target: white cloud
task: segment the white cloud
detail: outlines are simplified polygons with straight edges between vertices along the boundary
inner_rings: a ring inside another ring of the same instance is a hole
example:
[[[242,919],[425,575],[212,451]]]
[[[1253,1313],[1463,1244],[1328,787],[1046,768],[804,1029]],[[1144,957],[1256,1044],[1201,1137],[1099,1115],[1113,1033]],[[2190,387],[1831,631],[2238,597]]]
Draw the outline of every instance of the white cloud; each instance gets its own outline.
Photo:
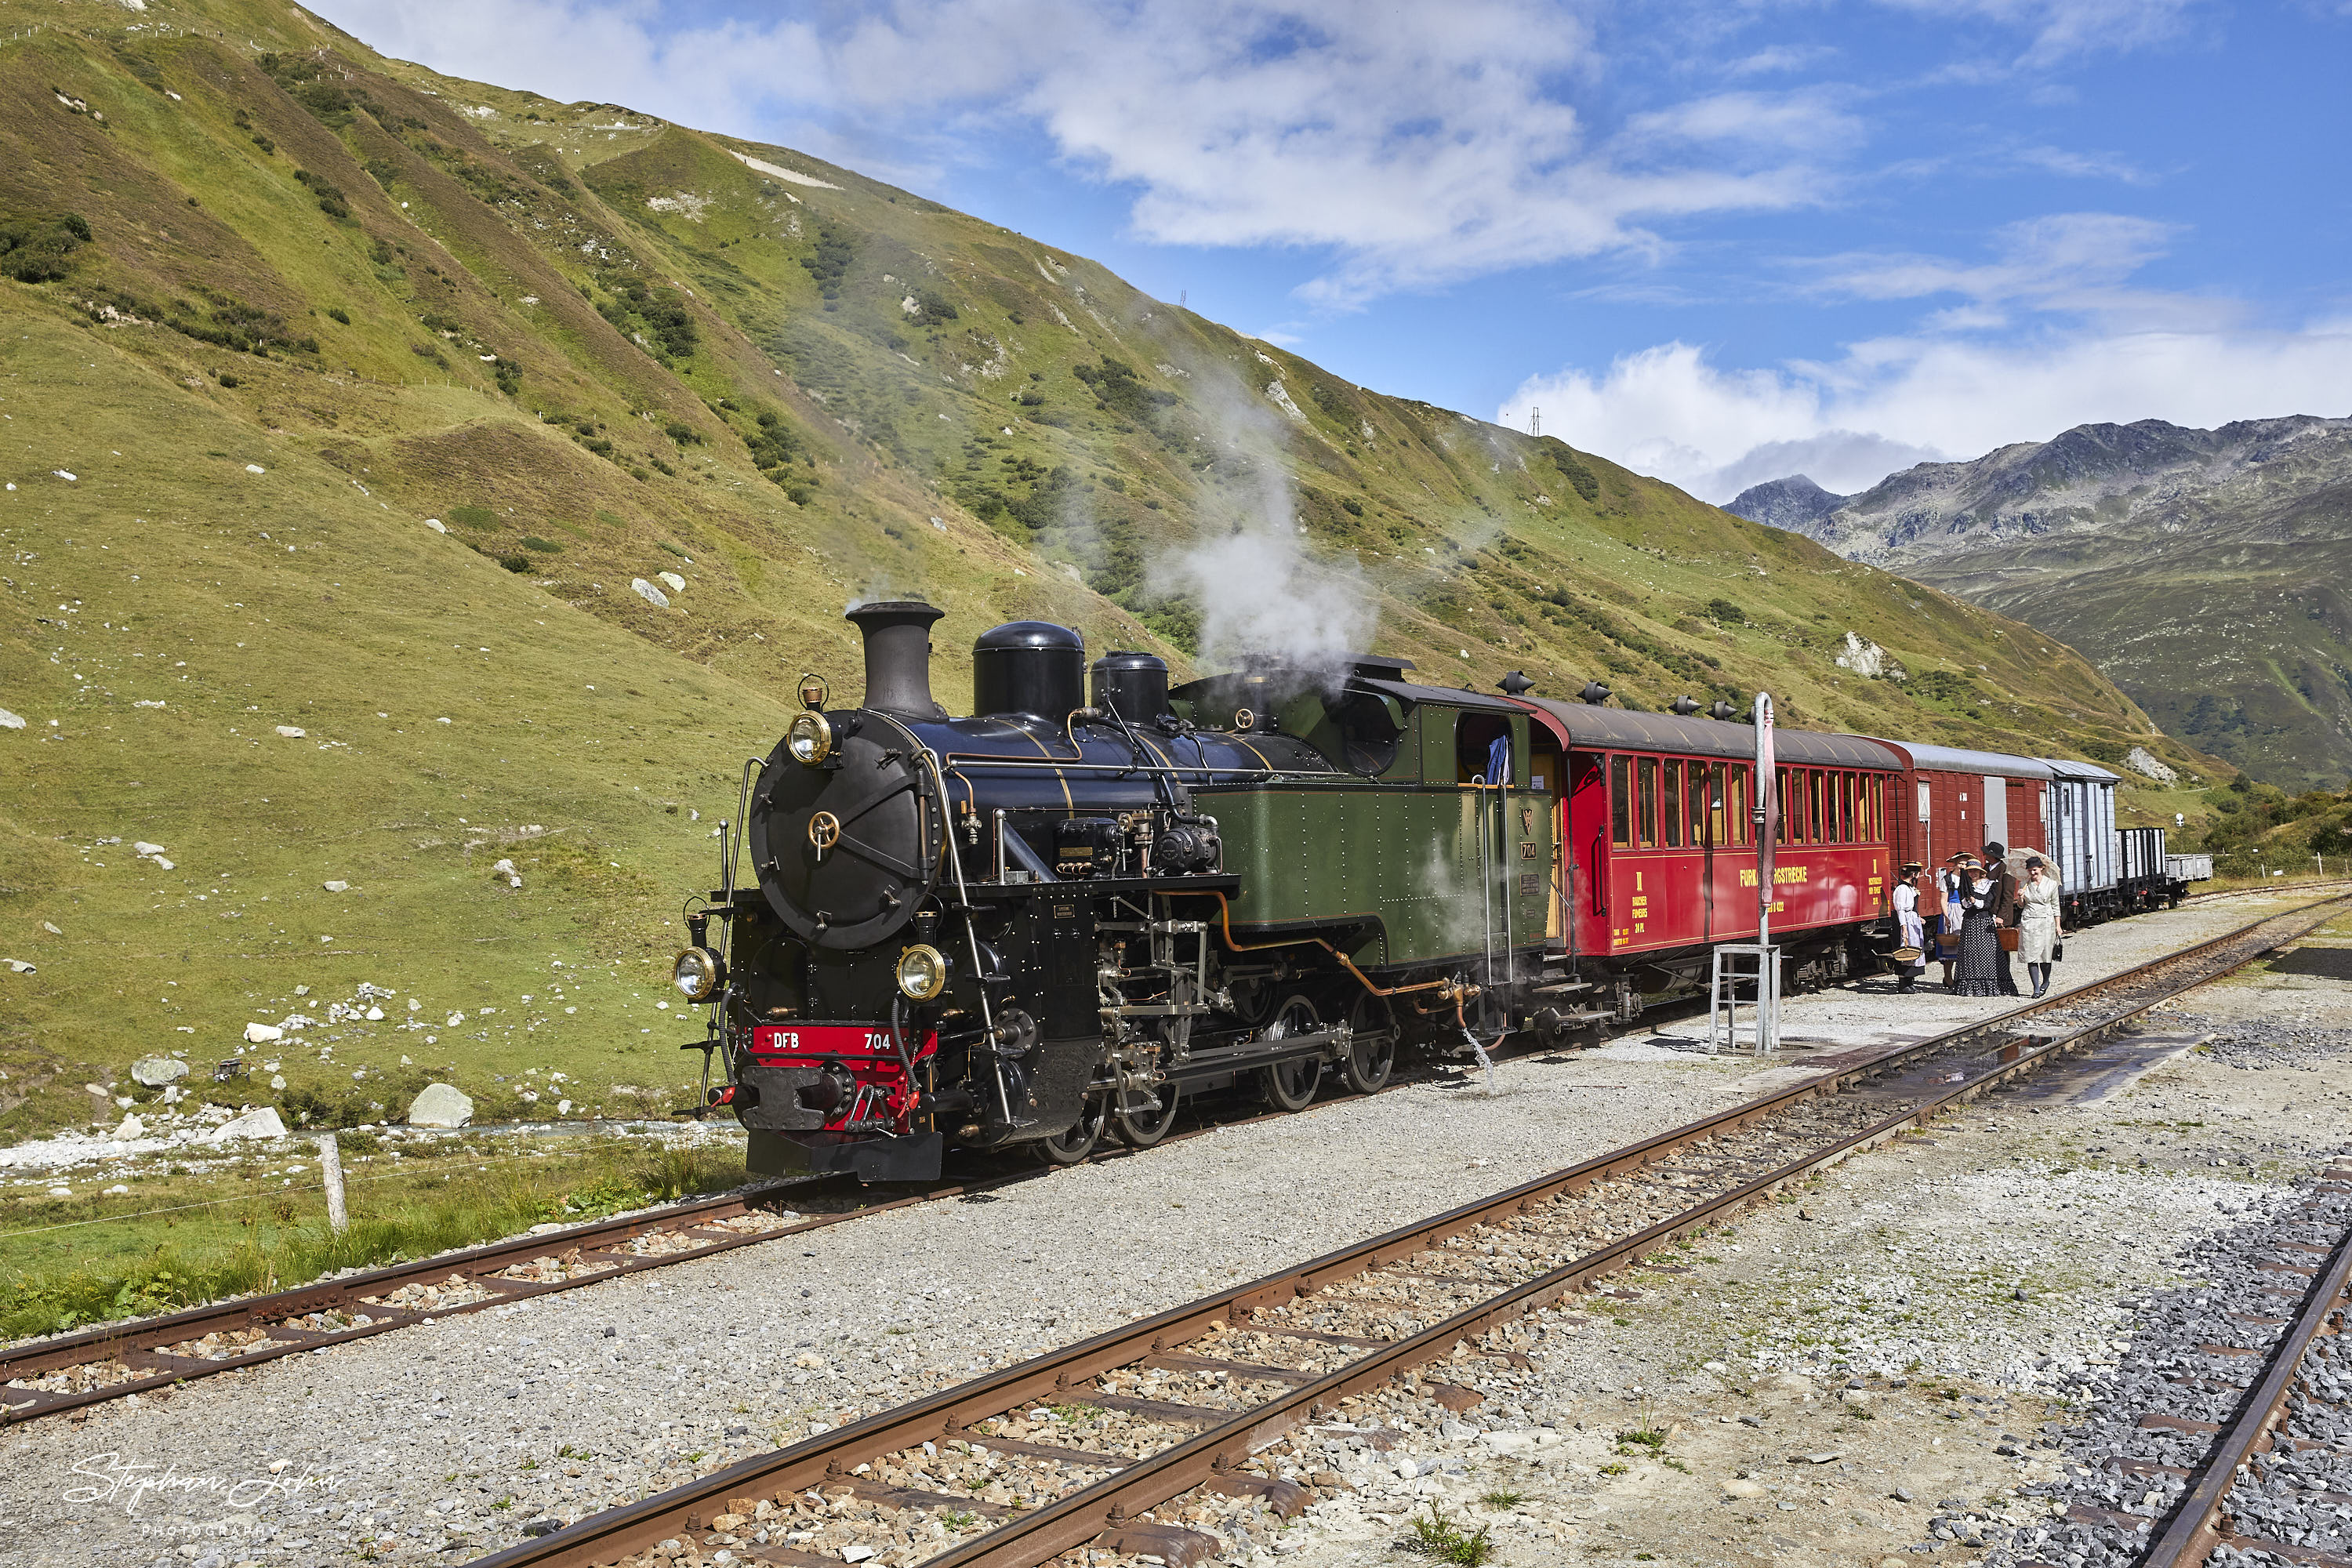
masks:
[[[1972,458],[2011,442],[2044,440],[2077,424],[2158,418],[2202,428],[2239,419],[2299,414],[2352,416],[2352,317],[2315,321],[2296,330],[2114,331],[2088,328],[1995,344],[1927,336],[1892,337],[1853,344],[1838,361],[1743,371],[1715,366],[1701,348],[1675,342],[1620,357],[1602,374],[1571,370],[1530,378],[1496,411],[1496,422],[1523,427],[1529,405],[1543,407],[1547,432],[1719,503],[1752,483],[1802,471],[1827,489],[1849,494],[1912,462],[1938,458]]]
[[[1825,258],[1817,288],[1821,292],[1870,300],[1906,300],[1956,293],[1984,306],[2020,301],[2040,308],[2082,309],[2115,307],[2156,298],[2145,294],[2119,295],[2116,288],[2145,264],[2163,255],[2175,226],[2120,214],[2080,213],[2055,215],[2007,225],[1995,234],[1996,259],[1972,265],[1931,257],[1853,254]]]
[[[2124,52],[2168,41],[2183,32],[2194,0],[1880,0],[1895,8],[1926,14],[1945,24],[1958,17],[1974,17],[2031,37],[2019,63],[2039,67],[2057,64],[2080,56],[2103,52]]]
[[[1381,293],[1565,259],[1662,248],[1655,225],[1711,215],[1786,209],[1824,200],[1835,183],[1815,164],[1858,143],[1864,127],[1821,91],[1717,93],[1650,109],[1618,130],[1592,125],[1578,101],[1602,68],[1587,16],[1601,0],[1455,0],[1443,6],[1370,7],[1343,0],[900,0],[829,23],[740,20],[672,28],[651,0],[413,0],[402,5],[326,0],[321,8],[381,48],[457,73],[490,76],[565,98],[616,101],[704,128],[796,138],[807,150],[844,157],[846,146],[887,147],[857,158],[863,167],[969,156],[968,142],[1033,123],[1083,173],[1133,192],[1131,224],[1141,238],[1172,245],[1307,247],[1330,253],[1331,268],[1301,292],[1325,308],[1353,308]]]

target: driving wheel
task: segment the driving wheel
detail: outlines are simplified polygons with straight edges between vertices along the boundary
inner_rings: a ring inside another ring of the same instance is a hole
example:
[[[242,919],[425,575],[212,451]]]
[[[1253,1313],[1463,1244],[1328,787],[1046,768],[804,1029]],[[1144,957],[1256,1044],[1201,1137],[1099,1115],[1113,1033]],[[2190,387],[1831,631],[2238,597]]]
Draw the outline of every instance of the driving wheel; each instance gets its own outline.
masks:
[[[1156,1102],[1152,1108],[1139,1111],[1117,1110],[1109,1114],[1122,1140],[1138,1149],[1150,1148],[1164,1139],[1172,1127],[1179,1097],[1178,1089],[1172,1081],[1159,1085],[1155,1091]]]
[[[1039,1141],[1039,1148],[1048,1162],[1055,1166],[1069,1166],[1084,1162],[1097,1147],[1106,1124],[1106,1100],[1091,1096],[1087,1101],[1078,1121],[1066,1131]]]
[[[1348,1018],[1351,1031],[1350,1051],[1339,1063],[1340,1077],[1348,1089],[1359,1094],[1371,1094],[1383,1088],[1392,1075],[1396,1052],[1397,1035],[1391,1007],[1386,999],[1361,992],[1350,1005]]]
[[[1270,1065],[1261,1070],[1262,1096],[1273,1108],[1285,1111],[1298,1111],[1313,1101],[1319,1084],[1323,1064],[1319,1056],[1307,1055]],[[1260,1038],[1272,1042],[1315,1032],[1320,1028],[1320,1018],[1312,1002],[1303,994],[1293,994],[1282,1003]]]

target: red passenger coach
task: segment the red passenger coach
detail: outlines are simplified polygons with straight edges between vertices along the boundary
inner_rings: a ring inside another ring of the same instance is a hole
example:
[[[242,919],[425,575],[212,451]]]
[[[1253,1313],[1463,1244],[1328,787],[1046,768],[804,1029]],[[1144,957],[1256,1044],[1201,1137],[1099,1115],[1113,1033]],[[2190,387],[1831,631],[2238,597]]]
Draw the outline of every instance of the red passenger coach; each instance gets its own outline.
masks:
[[[1701,984],[1711,943],[1754,940],[1758,910],[1753,728],[1739,723],[1522,698],[1536,716],[1537,754],[1531,773],[1566,784],[1559,802],[1562,877],[1549,933],[1554,950],[1576,971],[1606,970],[1653,992],[1659,981]],[[1890,821],[1905,762],[1887,745],[1861,737],[1780,729],[1774,737],[1783,816],[1773,878],[1772,937],[1787,950],[1790,978],[1800,986],[1843,978],[1849,971],[1849,943],[1861,928],[1885,917],[1895,861]]]

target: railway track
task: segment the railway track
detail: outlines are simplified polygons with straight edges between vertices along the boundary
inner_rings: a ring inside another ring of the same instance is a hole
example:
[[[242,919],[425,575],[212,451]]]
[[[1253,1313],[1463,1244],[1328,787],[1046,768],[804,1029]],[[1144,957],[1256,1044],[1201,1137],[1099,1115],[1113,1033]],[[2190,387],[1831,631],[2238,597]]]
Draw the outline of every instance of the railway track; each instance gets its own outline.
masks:
[[[872,1416],[481,1559],[478,1568],[668,1568],[718,1558],[818,1568],[866,1561],[890,1568],[1035,1565],[1081,1547],[1187,1566],[1224,1550],[1223,1541],[1192,1526],[1221,1508],[1289,1514],[1309,1495],[1265,1453],[1307,1426],[1378,1439],[1345,1415],[1400,1377],[1444,1409],[1465,1409],[1484,1398],[1462,1372],[1428,1373],[1431,1363],[1526,1363],[1512,1327],[1528,1315],[1552,1315],[1599,1281],[1812,1173],[2124,1028],[2164,1000],[2239,968],[2340,912],[2341,900],[2261,921],[2080,990],[1911,1046],[1894,1047],[1640,1143]],[[2030,1032],[2052,1002],[2100,1014],[2052,1035]]]
[[[2203,1426],[2213,1433],[2210,1447],[2194,1469],[2141,1464],[2134,1468],[2152,1475],[2176,1470],[2187,1480],[2179,1501],[2142,1559],[2146,1568],[2200,1568],[2221,1548],[2328,1568],[2348,1562],[2340,1538],[2330,1551],[2270,1538],[2262,1521],[2245,1517],[2260,1505],[2264,1479],[2249,1473],[2257,1454],[2318,1450],[2325,1460],[2349,1458],[2339,1433],[2280,1435],[2293,1397],[2301,1394],[2342,1422],[2352,1416],[2333,1396],[2337,1375],[2332,1366],[2313,1378],[2324,1340],[2340,1332],[2347,1305],[2345,1294],[2352,1266],[2352,1168],[2323,1172],[2317,1202],[2305,1206],[2315,1223],[2302,1228],[2335,1232],[2332,1247],[2315,1240],[2285,1243],[2305,1261],[2302,1266],[2286,1258],[2259,1265],[2279,1277],[2309,1276],[2309,1284],[2296,1310],[2261,1360],[2259,1375],[2245,1380],[2238,1410],[2222,1424],[2160,1415],[2142,1417],[2143,1426],[2163,1424],[2186,1436]],[[2214,1361],[2233,1361],[2255,1346],[2210,1346]],[[2343,1494],[2322,1490],[2328,1515],[2339,1518]],[[2217,1381],[2229,1392],[2236,1377],[2198,1378],[2210,1391]],[[2251,1484],[2252,1499],[2241,1496]]]
[[[862,1215],[963,1196],[1052,1173],[1045,1168],[1024,1168],[825,1214],[778,1213],[774,1205],[842,1202],[860,1193],[854,1183],[837,1179],[779,1184],[500,1242],[299,1287],[12,1346],[0,1352],[0,1426],[35,1419],[449,1317],[480,1310],[816,1229]],[[2080,991],[2055,996],[1894,1053],[1879,1070],[1990,1031],[2014,1031],[2031,1016],[2146,981],[2169,965],[2191,962],[2293,915],[2258,921]],[[1243,1116],[1181,1131],[1170,1142],[1262,1118]],[[1108,1150],[1094,1158],[1123,1158],[1132,1151]]]

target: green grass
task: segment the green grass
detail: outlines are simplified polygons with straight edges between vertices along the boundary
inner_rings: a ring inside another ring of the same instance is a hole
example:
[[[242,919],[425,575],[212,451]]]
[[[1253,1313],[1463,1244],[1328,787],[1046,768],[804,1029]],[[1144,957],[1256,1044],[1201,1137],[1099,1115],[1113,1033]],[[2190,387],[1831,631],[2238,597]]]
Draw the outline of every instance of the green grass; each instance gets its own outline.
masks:
[[[0,1138],[118,1118],[133,1056],[176,1047],[200,1067],[230,1055],[244,1026],[383,986],[390,1017],[307,1031],[273,1054],[280,1068],[205,1093],[326,1126],[383,1120],[428,1076],[458,1082],[490,1116],[674,1110],[691,1092],[687,1020],[657,1006],[685,898],[717,884],[714,840],[744,760],[772,749],[804,668],[855,701],[859,666],[844,605],[884,589],[940,603],[936,692],[966,706],[970,639],[1003,619],[1048,617],[1192,669],[1202,606],[1154,595],[1151,557],[1252,511],[1261,460],[1289,472],[1305,549],[1357,572],[1381,651],[1415,659],[1429,680],[1485,686],[1516,668],[1559,695],[1598,675],[1642,707],[1772,689],[1784,720],[2039,752],[2062,735],[2139,736],[2137,711],[2079,658],[2029,650],[2021,629],[1562,446],[1350,385],[1301,359],[1148,299],[1097,266],[782,148],[740,148],[834,184],[783,188],[696,132],[443,77],[334,36],[365,104],[310,113],[289,93],[320,36],[299,15],[253,0],[189,0],[167,37],[109,5],[0,0],[4,79],[64,85],[108,116],[103,128],[34,89],[0,96],[0,213],[86,222],[64,279],[0,287],[0,600],[27,636],[0,641],[0,703],[29,722],[0,732],[0,953],[37,966],[0,974]],[[1916,685],[1859,679],[1833,662],[1852,630],[1922,671],[1966,658],[1989,704],[1958,709]],[[265,353],[227,347],[221,321],[268,320]],[[667,570],[689,584],[660,610],[628,586]],[[1252,408],[1249,463],[1226,447],[1229,403]],[[956,313],[902,307],[916,275]],[[124,851],[141,838],[165,846],[172,869]]]
[[[1496,1552],[1489,1527],[1482,1526],[1473,1533],[1450,1521],[1437,1504],[1431,1503],[1428,1515],[1410,1521],[1414,1534],[1403,1543],[1409,1549],[1442,1562],[1476,1568],[1491,1560]]]
[[[740,1182],[740,1163],[730,1149],[646,1149],[607,1141],[562,1159],[508,1158],[493,1164],[455,1151],[416,1162],[428,1167],[376,1181],[385,1163],[362,1154],[352,1164],[349,1228],[338,1235],[328,1227],[315,1193],[267,1192],[175,1215],[141,1215],[190,1192],[143,1184],[117,1221],[33,1235],[0,1234],[0,1339],[58,1332],[100,1321],[163,1312],[237,1295],[289,1288],[345,1268],[371,1268],[480,1244],[547,1222],[576,1223]],[[251,1190],[268,1180],[266,1169],[232,1173],[226,1185]]]

